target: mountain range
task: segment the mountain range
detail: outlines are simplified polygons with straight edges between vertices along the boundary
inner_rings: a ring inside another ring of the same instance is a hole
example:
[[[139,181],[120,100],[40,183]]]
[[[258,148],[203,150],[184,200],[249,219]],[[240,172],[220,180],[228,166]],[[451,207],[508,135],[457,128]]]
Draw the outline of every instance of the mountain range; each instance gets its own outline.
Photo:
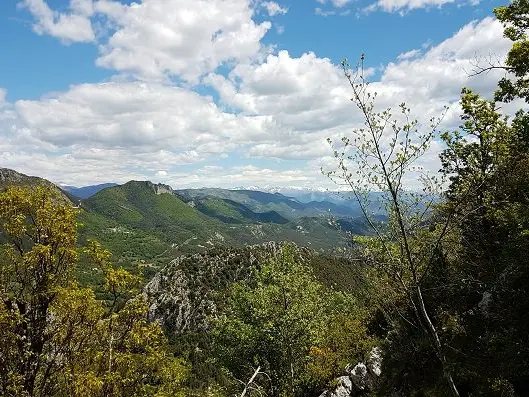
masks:
[[[90,239],[98,240],[113,253],[115,261],[127,268],[142,266],[148,276],[179,255],[204,252],[214,247],[242,246],[273,241],[288,241],[325,252],[347,249],[351,242],[347,233],[364,234],[366,229],[359,219],[360,213],[354,205],[339,204],[328,201],[312,201],[306,202],[278,193],[263,192],[254,190],[200,189],[188,189],[176,190],[166,185],[143,181],[130,181],[121,185],[107,184],[77,188],[69,186],[57,186],[41,178],[27,176],[10,169],[0,169],[0,187],[12,184],[24,185],[47,184],[59,190],[70,200],[79,205],[79,239],[82,244]],[[80,279],[90,283],[98,276],[87,266],[80,266]]]
[[[59,184],[60,188],[81,199],[86,199],[94,195],[105,188],[119,186],[115,183],[102,183],[104,184],[93,185],[81,187],[78,187],[66,185],[60,185]]]
[[[357,201],[351,193],[346,191],[331,191],[324,189],[316,189],[289,187],[249,187],[232,189],[212,188],[179,189],[173,191],[186,201],[200,200],[213,197],[238,203],[248,207],[257,212],[265,212],[271,210],[275,210],[288,218],[306,216],[318,216],[324,214],[341,218],[345,217],[354,218],[363,216]],[[75,187],[64,185],[61,188],[77,197],[84,199],[91,197],[104,188],[118,186],[114,182],[81,187]],[[384,215],[380,204],[382,193],[369,193],[369,210],[377,215]]]

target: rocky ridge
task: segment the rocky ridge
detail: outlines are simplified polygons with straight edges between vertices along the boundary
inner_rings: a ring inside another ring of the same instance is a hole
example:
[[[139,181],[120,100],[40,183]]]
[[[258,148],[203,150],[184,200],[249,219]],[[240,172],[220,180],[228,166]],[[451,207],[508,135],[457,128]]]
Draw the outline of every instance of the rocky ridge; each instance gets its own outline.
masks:
[[[169,333],[175,335],[185,332],[200,332],[208,329],[208,316],[215,316],[222,308],[222,293],[235,282],[248,279],[252,276],[254,270],[267,260],[279,256],[285,245],[284,243],[269,242],[264,244],[255,245],[239,248],[212,249],[203,253],[178,257],[153,277],[151,281],[144,287],[144,293],[150,303],[149,313],[151,318],[161,322]],[[296,247],[296,255],[300,261],[307,262],[315,253],[308,248]]]
[[[358,397],[367,395],[376,390],[381,375],[382,353],[378,346],[371,350],[370,356],[366,363],[361,362],[354,365],[348,365],[345,369],[345,375],[341,376],[334,381],[336,385],[333,389],[324,391],[319,397]]]

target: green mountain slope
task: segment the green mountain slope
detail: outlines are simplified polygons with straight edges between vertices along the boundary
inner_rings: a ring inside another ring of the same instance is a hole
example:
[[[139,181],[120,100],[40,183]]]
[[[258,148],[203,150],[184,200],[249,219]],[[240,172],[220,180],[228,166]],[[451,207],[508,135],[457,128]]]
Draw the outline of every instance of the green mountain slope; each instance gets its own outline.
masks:
[[[102,215],[106,218],[119,222],[123,226],[127,226],[143,230],[148,230],[166,236],[169,240],[190,238],[200,233],[210,232],[218,226],[215,222],[188,205],[171,193],[170,188],[163,187],[147,182],[132,181],[123,185],[102,190],[84,202],[85,209]]]
[[[347,238],[338,226],[323,217],[311,217],[297,218],[290,221],[275,211],[255,212],[239,202],[209,196],[204,198],[192,200],[186,202],[168,186],[144,182],[132,181],[123,185],[104,189],[82,203],[82,212],[79,217],[83,226],[80,230],[80,237],[82,241],[92,238],[100,241],[113,252],[116,261],[128,268],[140,265],[145,266],[147,274],[151,274],[177,256],[183,254],[203,252],[214,247],[241,246],[248,244],[257,244],[269,241],[291,241],[303,246],[326,251],[347,245]],[[84,268],[83,278],[90,280],[93,276],[90,269]]]
[[[303,205],[284,196],[252,191],[224,191],[229,198],[216,197],[206,193],[193,197],[173,191],[169,186],[143,181],[132,181],[122,185],[103,189],[88,199],[81,200],[79,217],[79,240],[82,245],[89,239],[98,240],[113,253],[115,262],[129,269],[141,266],[148,278],[176,257],[184,254],[203,253],[212,248],[239,247],[273,241],[277,242],[288,241],[317,250],[329,252],[338,247],[347,247],[349,241],[342,229],[363,231],[354,221],[344,229],[328,215],[304,217],[296,216],[289,219],[271,208],[303,210]],[[29,177],[11,170],[1,169],[0,174],[0,187],[12,184],[24,185],[47,184],[54,186],[51,182],[35,177]],[[95,284],[101,275],[82,259],[78,270],[80,280],[85,284]],[[62,191],[66,198],[77,204],[79,199]]]
[[[277,193],[269,193],[251,190],[241,190],[211,189],[205,188],[203,189],[186,189],[177,191],[184,201],[191,202],[212,198],[227,200],[241,204],[253,211],[258,213],[271,212],[275,212],[288,219],[292,219],[304,217],[327,216],[331,214],[336,217],[356,217],[360,215],[359,209],[355,206],[342,205],[326,201],[312,201],[308,203],[303,203],[293,198]]]
[[[226,199],[222,199],[214,197],[209,197],[193,202],[198,211],[218,219],[226,223],[244,223],[253,222],[274,223],[281,224],[288,223],[288,220],[275,211],[269,211],[261,213],[252,211],[247,207],[235,201]]]

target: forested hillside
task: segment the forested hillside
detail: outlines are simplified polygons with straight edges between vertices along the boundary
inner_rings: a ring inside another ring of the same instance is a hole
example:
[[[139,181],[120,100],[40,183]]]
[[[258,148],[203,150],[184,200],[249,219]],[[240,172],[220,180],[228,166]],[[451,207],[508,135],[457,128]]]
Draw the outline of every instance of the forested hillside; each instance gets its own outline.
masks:
[[[252,191],[252,195],[262,195],[251,206],[243,205],[248,201],[239,197],[237,201],[208,195],[190,200],[189,194],[178,193],[168,186],[144,181],[131,181],[123,185],[106,187],[87,199],[81,199],[41,178],[27,176],[12,170],[2,169],[0,174],[4,188],[11,185],[34,186],[43,183],[58,191],[66,199],[78,207],[79,239],[82,244],[91,239],[96,239],[112,252],[116,263],[129,270],[137,270],[140,266],[148,279],[177,255],[200,252],[215,248],[239,246],[275,241],[288,241],[326,252],[345,252],[350,248],[349,233],[368,233],[363,221],[330,211],[324,203],[319,203],[320,209],[314,210],[315,204],[306,205],[281,196]],[[280,202],[288,202],[302,209],[303,213],[296,213],[287,218],[272,210],[267,210],[266,206],[270,201],[269,196]],[[81,283],[96,285],[101,282],[101,275],[82,260],[78,270]]]
[[[516,0],[493,11],[513,45],[504,63],[477,68],[477,75],[501,68],[506,74],[487,98],[464,86],[460,92],[460,128],[448,131],[440,127],[449,110],[432,119],[430,126],[415,120],[414,111],[405,104],[381,111],[363,57],[352,67],[345,59],[341,66],[354,110],[362,116],[364,124],[340,139],[328,139],[332,160],[321,171],[348,192],[353,202],[301,201],[289,196],[252,190],[204,189],[174,189],[167,185],[138,180],[103,188],[81,199],[42,178],[27,176],[9,169],[0,170],[0,397],[100,397],[183,396],[238,397],[469,396],[504,397],[529,396],[529,42],[529,1]],[[434,145],[441,145],[441,170],[429,173],[420,163]]]

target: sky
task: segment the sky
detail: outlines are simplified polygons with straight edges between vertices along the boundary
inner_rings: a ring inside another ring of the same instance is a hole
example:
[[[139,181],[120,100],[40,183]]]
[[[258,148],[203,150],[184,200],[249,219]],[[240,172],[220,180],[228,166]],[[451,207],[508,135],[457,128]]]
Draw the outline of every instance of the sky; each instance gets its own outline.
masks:
[[[491,11],[508,0],[169,0],[1,0],[0,5],[0,38],[3,54],[0,64],[0,166],[60,183],[77,186],[108,182],[122,183],[134,179],[165,183],[175,187],[286,187],[327,188],[333,185],[319,170],[336,167],[327,140],[347,136],[363,122],[350,100],[352,92],[339,66],[344,57],[354,63],[363,53],[372,88],[379,93],[377,108],[395,107],[405,101],[421,124],[450,106],[441,127],[447,129],[457,128],[459,121],[458,101],[462,86],[470,87],[490,98],[502,72],[471,76],[475,63],[491,58],[502,60],[512,44],[502,37],[502,28]],[[435,140],[430,150],[419,162],[425,170],[438,171],[441,144]]]

